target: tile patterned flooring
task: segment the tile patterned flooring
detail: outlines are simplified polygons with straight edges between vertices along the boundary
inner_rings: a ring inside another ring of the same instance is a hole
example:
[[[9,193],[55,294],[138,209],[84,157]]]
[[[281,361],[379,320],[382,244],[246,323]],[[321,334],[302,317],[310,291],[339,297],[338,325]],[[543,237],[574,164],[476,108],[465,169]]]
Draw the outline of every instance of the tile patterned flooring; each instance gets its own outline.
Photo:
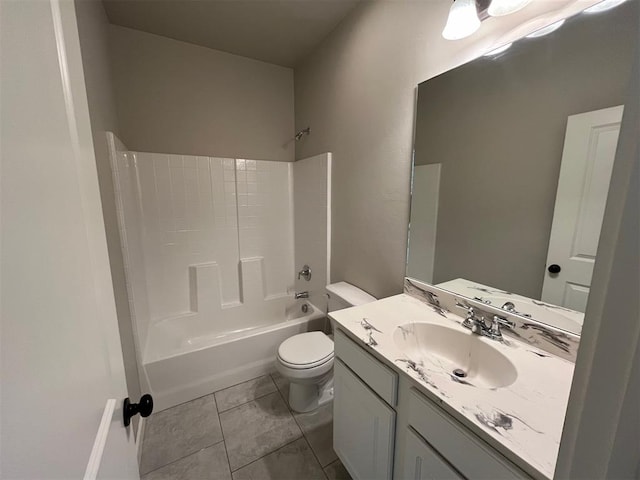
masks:
[[[332,403],[328,404],[313,412],[303,414],[295,413],[288,408],[288,383],[279,374],[275,373],[251,380],[157,413],[148,418],[142,448],[140,472],[144,480],[350,480],[349,476],[333,450],[332,435]]]

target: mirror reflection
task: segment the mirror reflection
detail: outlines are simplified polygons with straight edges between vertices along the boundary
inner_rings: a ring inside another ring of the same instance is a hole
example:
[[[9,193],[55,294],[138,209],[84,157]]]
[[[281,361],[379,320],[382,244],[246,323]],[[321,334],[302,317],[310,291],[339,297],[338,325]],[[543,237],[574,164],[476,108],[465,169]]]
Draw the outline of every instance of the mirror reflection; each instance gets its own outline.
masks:
[[[406,275],[574,333],[580,333],[591,281],[633,55],[633,39],[636,34],[637,2],[628,2],[603,14],[577,14],[549,33],[521,39],[506,50],[483,57],[419,84],[407,274]]]

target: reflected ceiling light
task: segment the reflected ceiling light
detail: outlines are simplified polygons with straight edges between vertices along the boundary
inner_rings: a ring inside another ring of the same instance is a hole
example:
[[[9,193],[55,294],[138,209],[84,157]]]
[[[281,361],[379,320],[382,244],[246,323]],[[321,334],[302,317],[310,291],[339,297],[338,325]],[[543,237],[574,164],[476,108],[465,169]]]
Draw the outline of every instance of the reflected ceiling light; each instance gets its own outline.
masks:
[[[443,37],[448,40],[458,40],[472,35],[480,26],[480,21],[477,10],[475,0],[455,0],[450,10],[446,25],[442,33]]]
[[[489,15],[494,17],[498,16],[502,16],[511,14],[520,10],[529,4],[533,0],[492,0],[490,6],[489,4],[488,13]]]
[[[511,47],[513,43],[508,43],[488,52],[483,55],[486,56],[494,56],[499,54],[505,51]]]
[[[565,19],[561,20],[547,26],[537,30],[530,34],[525,37],[527,38],[535,38],[550,34],[558,29],[565,23]]]
[[[627,0],[604,0],[584,10],[585,13],[599,13],[616,7],[621,4]]]

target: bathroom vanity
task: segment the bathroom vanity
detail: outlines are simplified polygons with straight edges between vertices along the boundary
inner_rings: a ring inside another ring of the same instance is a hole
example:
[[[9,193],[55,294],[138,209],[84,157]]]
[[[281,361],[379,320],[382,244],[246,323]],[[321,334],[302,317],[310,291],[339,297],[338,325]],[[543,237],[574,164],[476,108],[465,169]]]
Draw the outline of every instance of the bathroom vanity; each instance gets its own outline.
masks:
[[[535,33],[494,54],[490,53],[419,84],[416,110],[408,249],[404,293],[363,306],[331,313],[335,329],[334,449],[355,479],[483,478],[488,479],[527,478],[550,479],[554,476],[579,342],[592,279],[626,93],[630,52],[620,55],[636,36],[637,3],[630,2],[602,16],[576,14],[545,34]],[[601,65],[595,81],[593,65]]]
[[[446,292],[439,292],[438,307],[424,300],[435,296],[427,291],[425,297],[405,293],[362,306],[330,313],[335,329],[335,351],[334,448],[353,479],[487,478],[530,478],[549,479],[553,477],[574,367],[573,363],[505,333],[502,341],[475,334],[462,326],[465,314],[455,306],[459,300]]]

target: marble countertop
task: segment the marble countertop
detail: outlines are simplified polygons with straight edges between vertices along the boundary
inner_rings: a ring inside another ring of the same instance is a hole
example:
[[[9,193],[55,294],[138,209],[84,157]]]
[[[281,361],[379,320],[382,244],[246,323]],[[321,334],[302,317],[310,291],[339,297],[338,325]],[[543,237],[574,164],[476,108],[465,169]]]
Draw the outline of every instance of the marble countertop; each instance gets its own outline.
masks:
[[[574,368],[571,362],[552,355],[531,345],[509,338],[501,342],[478,336],[479,341],[486,342],[506,356],[518,370],[517,379],[511,385],[497,389],[481,388],[459,380],[441,366],[437,358],[426,356],[411,358],[395,344],[393,337],[397,328],[403,325],[402,334],[412,335],[412,323],[429,323],[448,327],[473,336],[469,330],[461,326],[462,318],[449,312],[437,312],[421,301],[407,294],[401,294],[368,304],[334,312],[330,314],[340,328],[367,348],[373,350],[393,369],[412,378],[426,395],[440,403],[477,434],[528,473],[539,478],[553,478]]]

